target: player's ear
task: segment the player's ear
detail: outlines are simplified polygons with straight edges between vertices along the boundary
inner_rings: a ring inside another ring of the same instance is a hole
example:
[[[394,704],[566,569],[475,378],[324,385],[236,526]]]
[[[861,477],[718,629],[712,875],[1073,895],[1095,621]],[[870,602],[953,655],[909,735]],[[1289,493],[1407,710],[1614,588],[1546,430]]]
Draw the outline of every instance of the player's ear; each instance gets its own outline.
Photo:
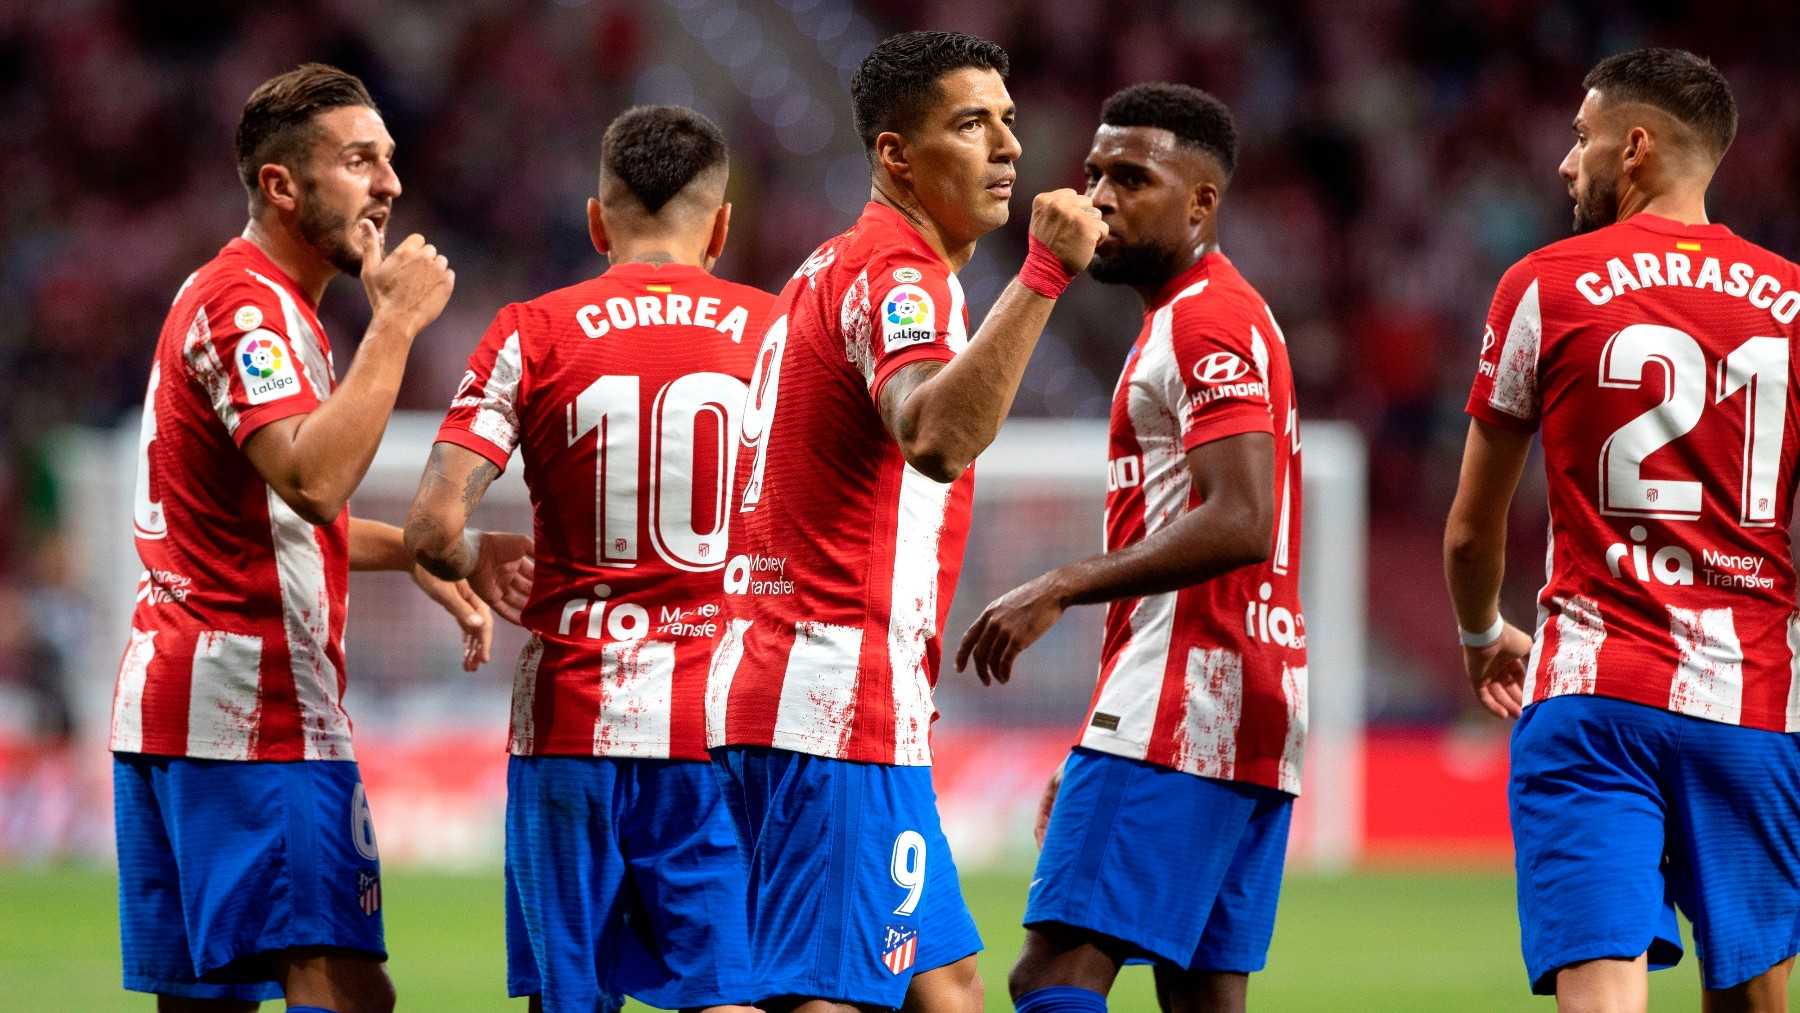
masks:
[[[297,209],[300,197],[298,183],[293,174],[287,167],[278,163],[265,163],[259,168],[257,178],[259,190],[265,205],[273,207],[283,212],[292,213]]]
[[[877,136],[872,150],[874,164],[890,177],[899,180],[910,181],[910,169],[904,136],[895,131],[884,131]]]
[[[1654,144],[1653,138],[1647,129],[1641,126],[1634,126],[1628,131],[1622,150],[1622,167],[1627,172],[1635,171],[1643,166]]]
[[[732,206],[728,201],[720,205],[713,218],[711,233],[705,253],[705,263],[709,270],[714,262],[721,256],[728,236]]]
[[[1220,195],[1218,186],[1209,180],[1194,184],[1190,192],[1189,219],[1191,225],[1198,225],[1217,212]]]
[[[596,252],[604,256],[608,256],[610,244],[606,232],[602,207],[597,199],[589,197],[586,207],[589,233],[591,242]]]

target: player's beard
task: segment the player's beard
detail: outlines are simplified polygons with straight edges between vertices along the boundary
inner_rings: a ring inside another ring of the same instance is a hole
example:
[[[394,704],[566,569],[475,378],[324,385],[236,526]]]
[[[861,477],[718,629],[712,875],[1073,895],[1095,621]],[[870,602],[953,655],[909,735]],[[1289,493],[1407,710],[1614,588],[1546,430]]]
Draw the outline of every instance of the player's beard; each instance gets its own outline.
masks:
[[[1121,244],[1116,251],[1108,255],[1095,254],[1089,265],[1089,273],[1098,281],[1109,284],[1122,284],[1138,287],[1160,287],[1174,276],[1179,251],[1174,247],[1166,247],[1153,244]]]
[[[362,252],[352,244],[350,232],[352,220],[349,216],[333,212],[319,196],[313,184],[303,179],[301,183],[301,199],[298,210],[297,225],[304,241],[341,272],[353,276],[360,275],[362,264]]]
[[[1587,188],[1576,190],[1573,229],[1576,234],[1589,232],[1616,223],[1618,219],[1619,204],[1617,193],[1617,178],[1605,179],[1590,177]]]

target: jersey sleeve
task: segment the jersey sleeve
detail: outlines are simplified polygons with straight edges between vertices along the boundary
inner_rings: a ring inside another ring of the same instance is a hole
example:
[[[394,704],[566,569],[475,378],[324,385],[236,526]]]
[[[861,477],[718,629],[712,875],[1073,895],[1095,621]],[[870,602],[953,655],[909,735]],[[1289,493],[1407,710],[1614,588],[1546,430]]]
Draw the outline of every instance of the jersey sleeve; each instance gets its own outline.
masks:
[[[1474,418],[1504,428],[1528,432],[1537,429],[1540,408],[1538,369],[1542,330],[1539,283],[1529,257],[1515,264],[1501,278],[1487,317],[1477,370],[1465,410]]]
[[[479,342],[458,385],[436,439],[472,450],[503,471],[519,441],[519,406],[524,395],[524,369],[517,306],[508,305],[498,313]]]
[[[1274,432],[1268,372],[1268,324],[1217,313],[1196,300],[1178,301],[1171,310],[1171,338],[1179,389],[1169,391],[1179,420],[1184,451],[1227,437],[1252,432]]]
[[[966,331],[961,300],[952,298],[952,281],[948,268],[934,257],[911,250],[899,250],[873,259],[866,272],[867,288],[862,298],[867,299],[873,318],[869,324],[869,351],[863,371],[871,396],[878,400],[884,383],[903,367],[922,361],[948,362],[957,353],[951,338]]]
[[[240,448],[257,430],[275,421],[315,410],[320,402],[317,383],[330,381],[312,376],[309,370],[327,368],[321,359],[311,367],[301,358],[288,329],[285,313],[276,296],[264,286],[248,280],[226,283],[199,304],[183,345],[183,359],[191,377],[205,393],[211,409]]]

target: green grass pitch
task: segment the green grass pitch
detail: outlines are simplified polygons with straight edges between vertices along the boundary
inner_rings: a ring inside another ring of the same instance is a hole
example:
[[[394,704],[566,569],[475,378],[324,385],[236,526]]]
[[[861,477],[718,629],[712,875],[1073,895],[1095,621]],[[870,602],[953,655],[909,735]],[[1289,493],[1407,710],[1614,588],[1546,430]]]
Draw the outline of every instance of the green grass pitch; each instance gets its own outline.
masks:
[[[1252,980],[1250,1008],[1258,1013],[1461,1011],[1548,1011],[1552,1004],[1526,995],[1508,875],[1480,871],[1428,873],[1370,872],[1338,878],[1292,875],[1286,884],[1269,969]],[[120,991],[114,881],[108,872],[80,869],[0,870],[0,1011],[150,1011],[149,998]],[[523,1010],[504,999],[500,876],[495,872],[458,875],[391,872],[383,886],[388,936],[401,1010],[460,1011]],[[991,1011],[1008,1011],[1004,977],[1023,935],[1017,924],[1026,887],[1023,874],[967,875],[964,887],[988,945],[981,963]],[[1698,1009],[1698,980],[1691,955],[1677,968],[1652,975],[1651,1009]],[[1110,1001],[1114,1011],[1155,1010],[1148,969],[1129,968]]]

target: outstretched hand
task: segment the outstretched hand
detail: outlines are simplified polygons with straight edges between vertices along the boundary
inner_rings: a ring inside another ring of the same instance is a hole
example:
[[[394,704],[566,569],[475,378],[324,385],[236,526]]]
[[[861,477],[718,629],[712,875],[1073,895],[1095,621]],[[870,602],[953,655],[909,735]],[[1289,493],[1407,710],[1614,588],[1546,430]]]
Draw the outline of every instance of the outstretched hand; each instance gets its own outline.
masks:
[[[526,535],[503,532],[483,532],[480,536],[478,555],[474,569],[469,573],[468,582],[476,594],[503,618],[516,625],[522,624],[522,611],[530,596],[535,569],[532,538]]]
[[[1532,637],[1508,622],[1497,642],[1484,648],[1463,647],[1463,659],[1466,673],[1477,698],[1488,711],[1498,717],[1516,719],[1522,712],[1526,661],[1532,649]]]
[[[418,566],[413,566],[410,572],[413,580],[427,596],[449,612],[460,628],[463,642],[462,666],[465,672],[473,672],[490,659],[493,630],[492,614],[488,606],[475,592],[466,580],[449,582],[434,576]]]
[[[1037,640],[1057,621],[1066,607],[1054,587],[1051,574],[1047,574],[1014,589],[989,604],[964,634],[956,656],[956,668],[960,673],[972,659],[983,686],[997,681],[1003,684],[1010,680],[1013,662],[1019,654]]]

